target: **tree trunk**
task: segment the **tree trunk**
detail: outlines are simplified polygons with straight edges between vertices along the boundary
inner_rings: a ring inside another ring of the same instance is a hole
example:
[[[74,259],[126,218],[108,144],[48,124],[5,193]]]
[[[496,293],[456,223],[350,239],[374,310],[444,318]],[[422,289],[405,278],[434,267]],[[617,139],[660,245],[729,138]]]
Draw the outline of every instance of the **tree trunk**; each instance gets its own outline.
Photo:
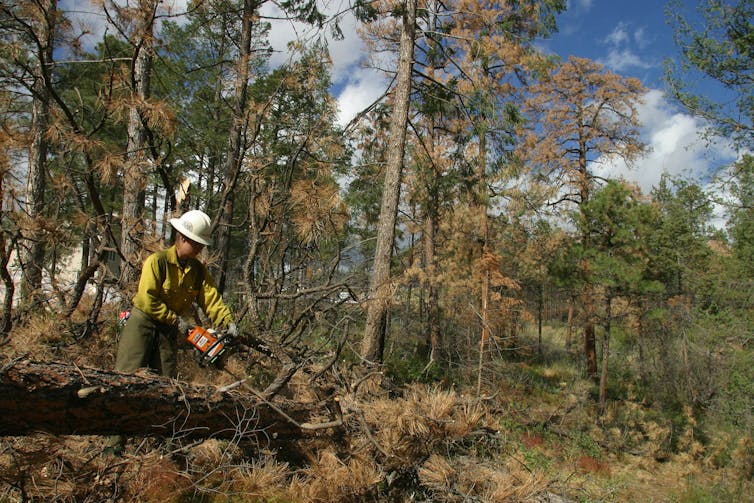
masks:
[[[646,327],[644,321],[645,306],[643,300],[638,300],[636,311],[637,326],[636,331],[637,337],[638,365],[639,379],[641,384],[645,386],[648,381],[647,376],[647,366],[644,346],[644,342],[646,338]]]
[[[424,227],[425,231],[423,237],[424,249],[425,271],[426,276],[425,287],[427,294],[427,340],[429,344],[430,352],[429,362],[433,362],[440,354],[439,301],[438,287],[436,283],[435,258],[435,240],[437,224],[437,206],[435,198],[436,194],[429,195],[430,200],[429,204],[430,208],[425,218]]]
[[[596,311],[594,289],[591,283],[591,265],[589,259],[585,257],[581,264],[582,277],[584,281],[582,303],[584,314],[584,353],[586,360],[587,376],[595,382],[599,382],[596,354],[596,344],[594,320]],[[583,208],[588,202],[590,197],[592,176],[587,167],[587,149],[585,140],[586,134],[580,130],[578,168],[579,212],[586,221]],[[585,231],[581,239],[584,250],[591,251],[591,241],[589,233]]]
[[[381,363],[383,358],[386,320],[391,297],[390,265],[393,246],[403,164],[413,63],[413,54],[416,26],[417,0],[405,0],[405,10],[403,14],[396,85],[394,92],[393,111],[386,164],[386,168],[373,269],[370,280],[366,321],[364,338],[362,342],[361,355],[366,361],[373,363]]]
[[[542,343],[542,339],[543,323],[545,294],[544,289],[544,281],[538,285],[537,313],[537,320],[538,342],[538,355],[542,356],[543,352]]]
[[[572,295],[568,302],[568,310],[566,326],[565,344],[565,348],[567,352],[571,351],[573,336],[574,307],[575,301]]]
[[[220,255],[220,261],[213,269],[213,275],[217,283],[218,289],[221,293],[225,290],[227,279],[227,265],[229,256],[233,214],[234,208],[234,193],[241,169],[244,147],[244,132],[246,128],[246,111],[252,51],[252,40],[255,10],[258,5],[257,0],[244,0],[242,27],[239,56],[234,87],[234,95],[230,128],[223,172],[224,179],[219,211],[219,216],[216,220],[213,227],[216,237],[216,248]]]
[[[10,258],[10,251],[14,245],[8,246],[4,233],[0,232],[0,277],[5,288],[5,292],[2,304],[3,314],[0,323],[0,341],[10,334],[12,328],[13,298],[15,287],[13,279],[8,269],[8,265]],[[0,197],[5,193],[0,188]]]
[[[489,251],[489,227],[487,211],[487,202],[488,196],[486,182],[486,129],[483,128],[479,136],[479,150],[478,155],[476,209],[479,213],[480,222],[479,235],[480,242],[479,259],[482,269],[482,277],[480,307],[481,326],[477,393],[481,393],[482,376],[484,361],[484,357],[491,335],[489,309],[491,275],[490,264],[487,255]]]
[[[612,316],[612,294],[608,293],[606,301],[605,332],[603,336],[602,353],[602,364],[599,391],[599,401],[601,413],[604,413],[606,405],[606,396],[608,372],[609,354],[609,348],[611,332]]]
[[[425,274],[424,289],[426,293],[427,320],[426,331],[426,338],[429,349],[429,363],[440,357],[441,350],[439,316],[439,287],[437,283],[436,258],[436,239],[440,214],[439,209],[440,205],[439,196],[442,169],[437,150],[439,139],[438,117],[428,113],[426,120],[427,124],[428,136],[426,143],[427,157],[426,167],[424,171],[427,179],[423,182],[426,188],[426,198],[423,202],[425,220],[423,224],[424,230],[422,238],[424,257],[424,270]],[[428,7],[428,19],[429,30],[440,31],[440,19],[437,12]],[[435,57],[430,59],[425,71],[430,81],[436,81]],[[442,53],[438,48],[438,42],[430,37],[427,41],[431,52],[438,55]]]
[[[301,437],[318,426],[305,423],[311,416],[328,412],[321,406],[276,401],[275,405],[240,390],[229,390],[212,386],[197,386],[155,375],[126,374],[53,362],[37,362],[26,359],[0,360],[0,435],[26,435],[41,431],[57,435],[107,435],[114,434],[193,438],[230,438],[239,434],[296,437]]]
[[[586,362],[587,375],[593,382],[599,382],[596,349],[596,342],[594,318],[594,304],[592,289],[592,285],[586,284],[584,290],[584,294],[583,298],[585,314],[584,315],[584,323],[583,327],[584,333],[584,351]]]
[[[153,52],[153,25],[158,2],[154,0],[139,0],[139,19],[136,25],[134,39],[136,50],[132,78],[133,103],[130,108],[127,131],[126,162],[124,170],[124,189],[121,225],[121,249],[126,261],[122,264],[121,280],[126,286],[136,281],[139,277],[144,231],[144,215],[146,195],[146,184],[149,177],[149,162],[147,156],[147,132],[142,116],[142,108],[150,96],[150,86]]]
[[[36,5],[40,11],[33,28],[35,37],[38,41],[35,66],[36,73],[32,90],[31,143],[29,149],[29,167],[27,183],[26,204],[31,228],[27,230],[28,250],[22,260],[21,297],[30,309],[39,308],[44,299],[41,289],[46,250],[46,241],[44,228],[46,199],[46,171],[48,144],[47,135],[50,119],[50,99],[47,87],[50,83],[50,75],[52,67],[54,34],[57,15],[56,0],[45,0]]]

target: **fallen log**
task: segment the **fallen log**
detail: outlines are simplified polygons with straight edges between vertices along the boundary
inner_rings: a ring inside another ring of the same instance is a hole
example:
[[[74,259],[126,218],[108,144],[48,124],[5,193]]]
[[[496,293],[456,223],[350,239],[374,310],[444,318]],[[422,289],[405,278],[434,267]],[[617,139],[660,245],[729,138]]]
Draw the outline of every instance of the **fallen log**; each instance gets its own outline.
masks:
[[[37,362],[24,357],[13,360],[0,358],[0,436],[16,436],[42,432],[59,435],[108,435],[113,434],[192,438],[230,438],[242,435],[276,438],[300,438],[311,434],[317,427],[306,422],[312,417],[327,415],[324,406],[280,400],[270,403],[257,394],[250,394],[239,388],[200,386],[150,374],[127,374],[94,368],[87,368],[59,362]],[[325,427],[336,426],[337,422],[325,423]]]

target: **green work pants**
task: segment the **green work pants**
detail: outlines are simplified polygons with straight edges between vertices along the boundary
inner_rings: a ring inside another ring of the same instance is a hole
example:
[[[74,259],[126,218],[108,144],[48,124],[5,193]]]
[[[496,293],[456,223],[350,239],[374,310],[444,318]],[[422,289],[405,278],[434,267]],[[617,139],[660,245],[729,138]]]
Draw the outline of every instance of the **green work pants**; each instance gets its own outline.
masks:
[[[140,368],[147,368],[163,376],[174,378],[177,374],[177,331],[175,327],[158,323],[137,308],[133,308],[130,316],[123,328],[119,343],[115,366],[116,370],[122,372],[133,372]]]
[[[122,330],[118,347],[115,366],[115,370],[122,372],[133,372],[140,368],[146,368],[160,375],[175,378],[177,374],[177,331],[175,327],[157,323],[142,311],[133,307],[131,314]],[[114,435],[107,438],[106,446],[122,451],[125,439],[120,435]]]

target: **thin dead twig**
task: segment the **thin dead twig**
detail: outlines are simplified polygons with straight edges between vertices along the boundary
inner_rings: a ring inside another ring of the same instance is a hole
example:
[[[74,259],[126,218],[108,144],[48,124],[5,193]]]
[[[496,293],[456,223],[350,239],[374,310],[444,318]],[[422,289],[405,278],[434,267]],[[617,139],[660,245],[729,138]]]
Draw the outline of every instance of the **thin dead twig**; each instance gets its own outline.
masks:
[[[342,416],[333,421],[321,423],[311,423],[307,422],[303,423],[298,422],[266,398],[263,393],[258,391],[248,384],[248,378],[244,378],[221,389],[222,390],[229,387],[236,388],[234,387],[242,386],[275,412],[299,429],[307,431],[313,431],[338,427],[343,425]],[[223,369],[232,376],[238,379],[236,376],[226,369]]]
[[[24,359],[28,356],[28,354],[24,354],[12,360],[6,364],[1,368],[0,369],[0,375],[5,373],[13,367],[20,361]]]
[[[363,411],[357,409],[356,414],[363,431],[368,439],[380,453],[384,455],[387,459],[394,457],[393,455],[384,450],[384,449],[377,441],[372,434],[371,429],[368,424],[364,415]]]

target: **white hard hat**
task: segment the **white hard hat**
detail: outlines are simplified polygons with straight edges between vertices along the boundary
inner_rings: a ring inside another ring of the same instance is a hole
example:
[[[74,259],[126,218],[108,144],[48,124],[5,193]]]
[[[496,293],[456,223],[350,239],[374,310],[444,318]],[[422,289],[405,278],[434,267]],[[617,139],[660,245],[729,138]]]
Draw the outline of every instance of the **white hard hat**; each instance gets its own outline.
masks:
[[[170,223],[174,229],[187,238],[198,243],[205,245],[210,245],[210,235],[211,221],[208,215],[198,209],[185,212],[180,218],[171,218]]]

